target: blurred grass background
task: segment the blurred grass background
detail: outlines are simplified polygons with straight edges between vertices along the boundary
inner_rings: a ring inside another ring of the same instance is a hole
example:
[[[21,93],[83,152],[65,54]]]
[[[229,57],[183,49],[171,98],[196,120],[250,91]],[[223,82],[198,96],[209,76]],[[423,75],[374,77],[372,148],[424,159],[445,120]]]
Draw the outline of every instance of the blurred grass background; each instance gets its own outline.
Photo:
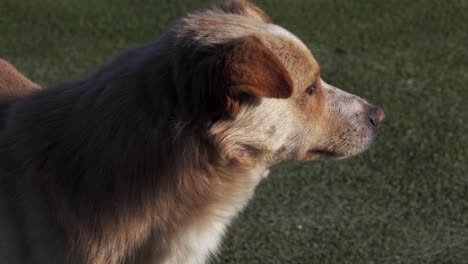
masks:
[[[258,0],[258,4],[278,23],[299,36],[311,49],[321,65],[324,79],[337,86],[362,96],[384,108],[387,117],[377,141],[368,152],[350,160],[336,162],[288,163],[275,167],[270,177],[259,186],[255,198],[233,225],[220,253],[213,263],[468,263],[468,52],[468,1],[406,0],[294,0]],[[79,77],[119,51],[156,38],[170,21],[203,5],[208,1],[160,0],[131,1],[91,0],[0,0],[0,56],[10,61],[34,80],[45,86]]]

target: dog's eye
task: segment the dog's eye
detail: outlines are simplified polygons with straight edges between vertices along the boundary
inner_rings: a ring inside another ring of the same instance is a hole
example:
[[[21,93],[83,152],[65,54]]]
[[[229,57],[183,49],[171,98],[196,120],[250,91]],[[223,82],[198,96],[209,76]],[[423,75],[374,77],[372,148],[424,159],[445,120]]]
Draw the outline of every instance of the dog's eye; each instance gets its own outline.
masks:
[[[313,84],[309,86],[306,90],[306,93],[310,95],[313,95],[316,91],[316,83],[313,83]]]

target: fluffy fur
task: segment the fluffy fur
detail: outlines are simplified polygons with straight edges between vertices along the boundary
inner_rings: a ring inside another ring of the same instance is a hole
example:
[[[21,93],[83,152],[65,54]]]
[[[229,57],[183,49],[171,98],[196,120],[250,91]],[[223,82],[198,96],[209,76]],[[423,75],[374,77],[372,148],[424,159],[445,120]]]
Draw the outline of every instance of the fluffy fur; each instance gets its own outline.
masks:
[[[204,263],[209,255],[216,251],[226,227],[252,196],[256,185],[267,173],[270,166],[287,159],[309,160],[325,158],[339,158],[357,154],[367,148],[374,137],[383,117],[382,110],[353,95],[348,94],[324,82],[321,78],[318,64],[302,42],[286,30],[273,24],[259,8],[246,1],[234,0],[207,7],[173,23],[159,39],[121,54],[82,79],[36,91],[25,97],[2,103],[5,125],[0,135],[0,263],[25,263]],[[14,75],[2,73],[4,80]]]

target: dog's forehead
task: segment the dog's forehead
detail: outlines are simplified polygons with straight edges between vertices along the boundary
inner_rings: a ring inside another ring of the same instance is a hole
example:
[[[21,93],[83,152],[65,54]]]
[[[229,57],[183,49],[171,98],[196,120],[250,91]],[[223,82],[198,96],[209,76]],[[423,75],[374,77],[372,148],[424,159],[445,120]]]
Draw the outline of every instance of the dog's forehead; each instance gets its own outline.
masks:
[[[266,30],[276,36],[283,38],[289,39],[289,40],[294,42],[297,45],[304,49],[307,49],[306,45],[297,37],[293,34],[287,30],[280,26],[275,24],[266,24]]]

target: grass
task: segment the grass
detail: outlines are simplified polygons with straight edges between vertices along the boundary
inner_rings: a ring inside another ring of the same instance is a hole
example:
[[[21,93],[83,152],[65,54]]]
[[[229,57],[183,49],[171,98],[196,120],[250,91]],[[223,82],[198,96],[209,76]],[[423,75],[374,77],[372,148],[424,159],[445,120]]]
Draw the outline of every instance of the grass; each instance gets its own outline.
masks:
[[[311,49],[321,65],[324,78],[339,87],[367,98],[385,109],[387,117],[377,141],[370,150],[361,156],[340,162],[286,163],[273,168],[271,176],[259,186],[255,198],[232,226],[219,256],[212,263],[468,263],[468,59],[468,0],[363,1],[333,0],[298,0],[294,1],[258,0],[258,4],[277,22],[298,35]],[[34,80],[45,86],[80,76],[119,51],[155,38],[171,20],[207,2],[178,0],[112,1],[2,0],[0,11],[0,56],[9,60]]]

